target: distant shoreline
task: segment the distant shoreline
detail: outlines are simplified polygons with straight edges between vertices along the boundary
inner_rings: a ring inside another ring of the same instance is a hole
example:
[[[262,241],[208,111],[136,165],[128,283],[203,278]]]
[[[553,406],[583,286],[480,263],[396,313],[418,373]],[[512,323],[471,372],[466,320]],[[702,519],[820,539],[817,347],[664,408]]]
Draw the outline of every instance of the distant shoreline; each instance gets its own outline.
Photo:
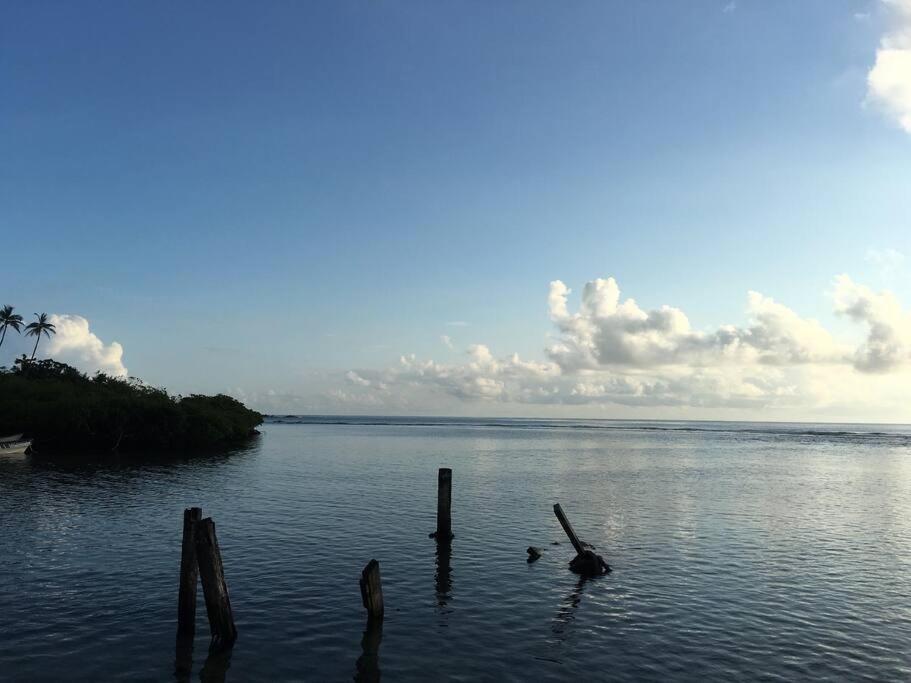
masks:
[[[841,427],[847,426],[893,428],[905,427],[911,430],[911,423],[816,421],[730,420],[640,418],[598,418],[520,417],[496,416],[488,417],[470,416],[422,415],[373,415],[359,414],[355,415],[335,414],[269,414],[263,413],[265,423],[291,419],[304,420],[315,424],[324,419],[328,425],[347,420],[361,422],[373,420],[394,421],[411,420],[417,422],[437,421],[442,422],[495,422],[564,423],[568,424],[585,423],[607,423],[630,424],[634,423],[671,424],[698,424],[784,426],[798,426],[807,425]]]
[[[306,425],[319,426],[444,428],[461,429],[510,429],[520,431],[554,431],[567,430],[575,432],[589,431],[594,434],[621,431],[660,434],[727,435],[734,438],[787,440],[809,444],[822,441],[846,443],[876,443],[904,448],[911,447],[911,425],[889,425],[846,423],[784,423],[634,420],[502,418],[422,417],[385,416],[336,416],[318,415],[302,416],[282,415],[265,415],[264,423],[268,425]]]

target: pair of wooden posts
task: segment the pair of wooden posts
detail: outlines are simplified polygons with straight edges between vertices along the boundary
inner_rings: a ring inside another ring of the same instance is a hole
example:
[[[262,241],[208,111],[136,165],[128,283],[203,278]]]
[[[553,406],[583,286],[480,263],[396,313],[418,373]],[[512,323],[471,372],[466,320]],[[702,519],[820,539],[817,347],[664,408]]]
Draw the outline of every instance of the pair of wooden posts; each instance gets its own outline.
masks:
[[[372,559],[364,568],[359,582],[363,604],[368,613],[368,622],[382,620],[384,612],[384,605],[379,564],[376,559]],[[452,470],[448,468],[440,468],[438,474],[438,491],[437,524],[436,530],[429,536],[435,538],[438,542],[449,543],[453,537],[451,521],[451,496]]]
[[[224,575],[222,559],[212,518],[202,519],[202,509],[193,507],[184,511],[179,593],[178,600],[178,641],[192,641],[195,633],[197,579],[202,583],[211,636],[211,649],[230,648],[236,639],[237,634]]]

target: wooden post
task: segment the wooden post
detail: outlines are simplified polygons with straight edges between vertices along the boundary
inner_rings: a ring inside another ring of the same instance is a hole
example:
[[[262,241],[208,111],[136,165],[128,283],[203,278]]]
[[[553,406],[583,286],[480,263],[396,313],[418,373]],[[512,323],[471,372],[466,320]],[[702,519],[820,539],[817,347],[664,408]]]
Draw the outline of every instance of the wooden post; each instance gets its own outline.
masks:
[[[237,631],[234,622],[226,583],[224,578],[223,565],[212,518],[207,518],[200,521],[196,527],[195,542],[197,558],[212,638],[211,647],[217,649],[231,646],[236,639]]]
[[[559,503],[554,505],[554,512],[571,542],[577,553],[581,555],[585,550],[581,542],[572,527],[569,521],[563,511]]]
[[[202,512],[201,508],[195,507],[184,510],[182,547],[180,569],[180,577],[178,601],[178,621],[177,636],[178,640],[185,639],[191,640],[195,633],[196,598],[197,594],[198,570],[194,538],[196,524],[200,521]]]
[[[384,605],[379,564],[377,560],[372,559],[362,571],[360,582],[360,588],[364,607],[368,610],[368,620],[382,619],[384,612]]]
[[[437,527],[435,534],[436,539],[442,541],[447,541],[453,538],[451,527],[451,494],[452,472],[451,468],[440,468],[438,475],[438,494]]]

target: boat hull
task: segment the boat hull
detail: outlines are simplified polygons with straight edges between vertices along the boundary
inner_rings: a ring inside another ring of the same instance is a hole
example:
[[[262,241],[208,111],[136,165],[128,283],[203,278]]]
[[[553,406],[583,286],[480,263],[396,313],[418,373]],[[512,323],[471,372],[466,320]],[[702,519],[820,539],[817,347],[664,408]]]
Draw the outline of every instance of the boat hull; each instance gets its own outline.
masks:
[[[26,440],[25,441],[9,442],[0,442],[0,456],[7,455],[21,455],[26,453],[29,449],[32,441]]]

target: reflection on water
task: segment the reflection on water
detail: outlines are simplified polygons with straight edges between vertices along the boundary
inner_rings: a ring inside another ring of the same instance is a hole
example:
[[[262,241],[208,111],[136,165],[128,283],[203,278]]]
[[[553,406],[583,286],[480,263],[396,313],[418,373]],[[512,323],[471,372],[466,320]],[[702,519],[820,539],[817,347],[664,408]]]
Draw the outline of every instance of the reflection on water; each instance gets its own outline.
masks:
[[[558,640],[564,640],[568,630],[575,618],[575,614],[580,604],[585,586],[588,580],[588,577],[580,576],[574,587],[570,592],[562,601],[554,618],[552,625],[552,631]]]
[[[484,424],[413,424],[363,425],[271,424],[246,449],[191,458],[101,454],[59,459],[39,455],[0,465],[0,678],[12,680],[327,680],[379,680],[379,640],[387,680],[453,679],[587,680],[606,671],[616,681],[683,679],[911,680],[911,451],[911,430],[886,436],[819,436],[723,425],[723,430],[573,429],[527,421]],[[233,651],[205,658],[208,636],[200,591],[195,645],[174,653],[183,510],[193,505],[215,519],[239,637]],[[551,510],[554,500],[573,505],[573,521],[610,561],[615,573],[586,583],[569,572],[570,546],[546,544],[564,536]],[[440,466],[451,466],[459,483],[451,504],[459,523],[457,545],[438,544],[432,561],[426,531],[434,525],[437,492],[435,474]],[[383,630],[366,630],[356,578],[362,563],[351,558],[377,557],[382,563],[387,614]],[[531,544],[549,549],[530,566],[524,549]]]
[[[436,541],[435,563],[436,567],[435,574],[435,584],[437,605],[441,608],[445,608],[451,597],[453,585],[451,574],[451,566],[452,548],[451,541]]]
[[[372,683],[380,681],[381,675],[379,664],[379,650],[382,639],[383,619],[369,619],[361,639],[361,654],[356,661],[356,668],[355,681],[366,683]]]
[[[209,649],[208,654],[199,673],[200,679],[204,683],[223,683],[226,679],[226,675],[230,665],[233,648],[216,647],[212,645]],[[185,683],[192,680],[194,643],[194,637],[178,637],[176,643],[176,651],[174,673],[174,678],[180,683]]]
[[[194,642],[192,637],[182,637],[177,637],[174,676],[180,683],[184,683],[191,680],[193,661],[193,648]]]
[[[200,672],[200,681],[203,683],[224,683],[229,669],[233,652],[232,648],[215,648],[210,651]]]

